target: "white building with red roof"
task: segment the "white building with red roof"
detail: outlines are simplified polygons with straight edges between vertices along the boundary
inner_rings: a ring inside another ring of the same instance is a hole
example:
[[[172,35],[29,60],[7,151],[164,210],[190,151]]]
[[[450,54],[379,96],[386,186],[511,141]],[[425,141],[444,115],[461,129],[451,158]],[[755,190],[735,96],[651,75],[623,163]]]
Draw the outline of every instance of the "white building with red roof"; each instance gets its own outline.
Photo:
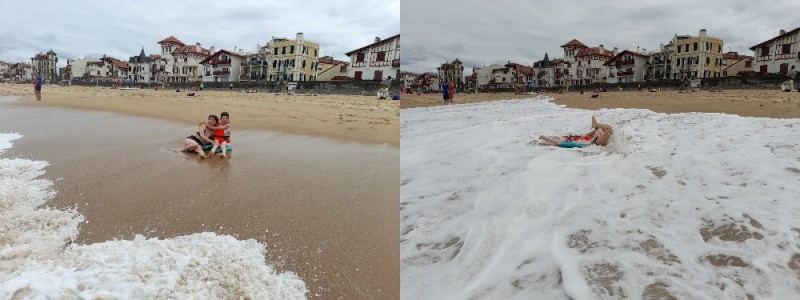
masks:
[[[346,53],[350,60],[350,67],[348,71],[348,76],[357,80],[381,80],[386,79],[389,75],[396,79],[399,75],[400,69],[400,33],[391,37],[384,39],[376,37],[373,43]]]
[[[648,60],[648,56],[644,54],[628,50],[623,50],[605,63],[604,64],[608,69],[606,73],[606,83],[619,83],[642,82],[646,74],[646,67]]]
[[[607,68],[603,65],[616,55],[616,50],[612,51],[607,50],[601,44],[597,47],[589,47],[576,39],[574,39],[561,46],[564,50],[564,60],[568,70],[565,75],[567,82],[571,85],[583,85],[606,82]]]
[[[203,66],[200,62],[211,56],[212,49],[205,49],[198,43],[191,45],[186,45],[174,36],[170,36],[158,42],[161,46],[161,53],[159,63],[158,71],[156,75],[158,82],[194,82],[202,80],[203,70]]]
[[[200,62],[204,66],[203,75],[203,82],[229,82],[238,81],[240,77],[241,65],[247,60],[243,53],[238,53],[222,49]]]
[[[784,74],[790,70],[790,66],[795,66],[795,71],[800,71],[800,26],[790,31],[780,30],[777,36],[748,48],[754,51],[754,62],[753,70],[762,73],[779,73]]]

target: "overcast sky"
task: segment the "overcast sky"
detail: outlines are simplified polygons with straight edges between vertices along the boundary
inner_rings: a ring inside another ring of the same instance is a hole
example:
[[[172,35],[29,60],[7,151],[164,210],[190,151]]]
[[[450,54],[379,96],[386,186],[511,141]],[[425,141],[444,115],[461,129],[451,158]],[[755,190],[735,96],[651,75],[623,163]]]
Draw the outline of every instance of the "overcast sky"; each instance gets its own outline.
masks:
[[[257,44],[265,45],[272,36],[294,39],[297,32],[304,32],[304,39],[320,43],[320,56],[331,55],[340,60],[347,60],[345,53],[374,42],[375,37],[386,38],[400,33],[400,0],[365,1],[361,0],[324,0],[280,1],[276,0],[230,1],[176,1],[154,0],[121,1],[1,0],[0,5],[2,15],[0,25],[0,60],[13,63],[28,62],[35,54],[53,49],[58,55],[60,67],[65,66],[68,58],[100,57],[104,54],[127,61],[130,56],[138,55],[143,46],[146,54],[160,54],[160,47],[157,42],[171,35],[188,44],[200,43],[205,49],[211,46],[232,50],[236,47],[254,52]]]
[[[636,0],[598,1],[594,0],[558,1],[499,0],[492,1],[475,0],[401,0],[401,17],[403,41],[402,48],[402,69],[416,73],[433,72],[444,62],[450,62],[457,58],[464,63],[465,73],[471,74],[472,67],[493,64],[504,64],[510,61],[528,65],[537,60],[541,60],[547,51],[550,59],[563,57],[562,45],[574,38],[593,48],[601,44],[607,49],[615,48],[635,50],[639,47],[654,51],[662,43],[667,44],[675,35],[689,34],[697,36],[701,28],[707,29],[707,35],[724,39],[724,52],[735,51],[747,55],[754,55],[749,47],[777,36],[780,29],[791,30],[800,26],[800,1],[792,0],[761,1],[743,0],[709,1],[689,0],[664,1]]]

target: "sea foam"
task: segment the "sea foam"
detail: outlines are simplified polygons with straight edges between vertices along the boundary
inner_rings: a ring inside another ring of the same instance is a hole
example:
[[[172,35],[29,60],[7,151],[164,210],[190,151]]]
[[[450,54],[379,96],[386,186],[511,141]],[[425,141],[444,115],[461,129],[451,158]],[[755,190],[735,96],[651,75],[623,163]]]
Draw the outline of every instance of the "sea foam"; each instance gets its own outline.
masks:
[[[796,224],[800,214],[800,120],[747,118],[733,115],[700,113],[663,114],[641,109],[578,110],[551,104],[549,97],[461,105],[406,109],[401,111],[401,298],[406,299],[664,299],[672,297],[679,299],[800,299],[800,227]],[[539,136],[589,132],[592,116],[615,127],[609,147],[560,148],[538,141]]]

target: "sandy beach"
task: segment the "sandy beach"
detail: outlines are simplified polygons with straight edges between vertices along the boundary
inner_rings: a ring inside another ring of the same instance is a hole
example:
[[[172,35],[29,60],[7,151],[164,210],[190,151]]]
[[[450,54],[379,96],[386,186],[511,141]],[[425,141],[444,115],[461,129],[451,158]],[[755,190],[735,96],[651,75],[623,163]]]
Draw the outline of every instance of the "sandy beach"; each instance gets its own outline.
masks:
[[[55,106],[115,112],[138,116],[146,116],[192,124],[205,119],[208,114],[228,111],[236,127],[240,129],[263,129],[296,134],[326,136],[346,140],[354,140],[371,143],[399,145],[399,101],[379,101],[371,96],[329,95],[284,95],[269,93],[243,93],[239,91],[199,91],[194,98],[186,96],[189,91],[161,90],[123,90],[100,87],[90,87],[45,85],[42,92],[43,103],[36,103],[30,84],[0,84],[0,96],[24,96],[23,103],[51,105]]]
[[[725,90],[718,92],[703,91],[699,92],[691,92],[665,91],[660,92],[628,91],[612,91],[601,93],[599,98],[590,98],[588,93],[582,94],[575,92],[561,94],[553,93],[541,94],[555,98],[554,103],[565,105],[570,108],[590,109],[595,110],[605,108],[641,108],[663,113],[700,112],[714,112],[753,117],[788,118],[800,118],[800,93],[787,93],[781,92],[777,90]],[[537,95],[522,95],[510,93],[482,93],[478,94],[458,94],[455,99],[455,104],[493,101],[498,100],[532,98]],[[424,94],[422,95],[403,95],[401,107],[406,108],[442,105],[441,94]]]
[[[335,96],[285,96],[208,92],[194,98],[173,95],[175,91],[123,91],[95,88],[44,87],[42,103],[36,103],[31,94],[16,101],[1,103],[0,117],[6,121],[0,132],[15,132],[24,135],[2,157],[48,161],[43,178],[54,182],[53,189],[58,194],[45,206],[60,209],[74,208],[86,218],[74,243],[84,245],[131,239],[138,235],[148,238],[168,239],[205,232],[235,237],[240,240],[253,239],[266,246],[266,263],[281,272],[293,272],[303,280],[312,299],[386,299],[399,297],[399,265],[397,200],[399,196],[399,158],[397,102],[379,102],[367,97]],[[204,160],[193,154],[175,153],[185,137],[195,130],[194,124],[210,113],[217,113],[229,110],[235,125],[233,151],[228,159],[214,157]],[[2,94],[19,93],[30,86],[1,85]]]

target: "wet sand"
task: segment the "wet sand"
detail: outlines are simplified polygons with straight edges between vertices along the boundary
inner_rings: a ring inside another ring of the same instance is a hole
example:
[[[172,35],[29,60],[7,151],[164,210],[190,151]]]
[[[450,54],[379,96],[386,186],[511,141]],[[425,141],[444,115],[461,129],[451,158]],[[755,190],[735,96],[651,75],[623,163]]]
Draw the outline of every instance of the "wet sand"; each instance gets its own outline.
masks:
[[[42,92],[42,102],[35,102],[31,84],[0,84],[0,96],[24,96],[22,103],[116,112],[138,116],[146,116],[193,124],[205,119],[208,114],[218,114],[223,111],[228,111],[236,129],[260,129],[305,135],[325,136],[349,141],[356,140],[370,143],[399,145],[399,101],[380,101],[371,96],[333,95],[284,95],[269,93],[243,93],[239,91],[199,91],[194,98],[186,96],[188,91],[177,92],[173,89],[155,91],[150,89],[134,90],[123,90],[100,87],[59,86],[51,85],[44,86]]]
[[[554,97],[554,103],[565,105],[570,108],[575,108],[596,110],[606,108],[634,108],[647,109],[664,113],[699,112],[736,114],[742,116],[780,118],[800,118],[800,92],[789,93],[781,92],[777,90],[725,90],[718,92],[703,91],[699,92],[691,92],[665,91],[659,92],[621,91],[612,91],[601,93],[599,98],[591,98],[589,93],[582,94],[575,92],[561,94],[553,93],[547,93],[542,95]],[[516,95],[512,93],[498,93],[496,94],[458,94],[455,99],[456,104],[512,99],[532,98],[537,95]],[[424,94],[422,95],[403,95],[401,108],[420,107],[442,105],[441,94]]]
[[[130,239],[136,235],[165,238],[207,231],[230,235],[240,239],[255,239],[267,245],[268,262],[281,271],[294,271],[305,281],[312,299],[399,299],[399,251],[398,246],[399,148],[387,145],[257,130],[240,129],[234,132],[233,149],[230,159],[212,158],[202,160],[195,155],[172,152],[195,127],[189,124],[151,118],[22,103],[0,103],[0,117],[5,121],[0,130],[24,134],[4,156],[49,161],[44,178],[53,180],[57,196],[47,204],[58,208],[75,207],[87,218],[76,243],[92,243],[116,239]]]

